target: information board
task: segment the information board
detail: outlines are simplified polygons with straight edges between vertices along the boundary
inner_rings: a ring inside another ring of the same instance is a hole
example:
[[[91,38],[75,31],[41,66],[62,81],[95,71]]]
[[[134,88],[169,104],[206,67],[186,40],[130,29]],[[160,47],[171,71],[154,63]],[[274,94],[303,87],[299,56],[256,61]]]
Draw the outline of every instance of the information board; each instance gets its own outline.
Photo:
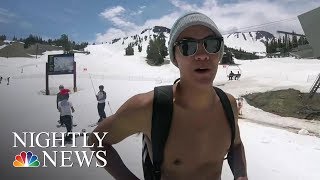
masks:
[[[48,73],[49,75],[64,74],[73,74],[74,68],[74,54],[60,54],[56,55],[48,55]]]

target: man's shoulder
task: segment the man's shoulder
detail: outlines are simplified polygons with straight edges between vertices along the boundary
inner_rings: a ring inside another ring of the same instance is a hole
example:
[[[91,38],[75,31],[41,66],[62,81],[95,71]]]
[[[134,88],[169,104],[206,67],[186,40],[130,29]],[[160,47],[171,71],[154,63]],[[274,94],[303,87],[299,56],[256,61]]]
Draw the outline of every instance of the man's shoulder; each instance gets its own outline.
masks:
[[[150,92],[142,93],[138,94],[131,97],[128,101],[129,102],[133,104],[137,107],[144,108],[152,106],[153,103],[154,91],[148,91]]]
[[[231,103],[236,102],[236,100],[233,95],[229,94],[230,93],[225,92],[228,98]]]
[[[237,106],[237,102],[233,95],[232,95],[228,93],[226,93],[231,105],[233,111],[235,116],[235,118],[236,122],[238,118],[237,113],[238,115],[237,110],[238,112]]]
[[[227,96],[229,100],[231,105],[232,105],[232,109],[233,108],[235,107],[237,103],[236,104],[236,100],[233,95],[232,95],[228,93],[223,90],[222,90]]]

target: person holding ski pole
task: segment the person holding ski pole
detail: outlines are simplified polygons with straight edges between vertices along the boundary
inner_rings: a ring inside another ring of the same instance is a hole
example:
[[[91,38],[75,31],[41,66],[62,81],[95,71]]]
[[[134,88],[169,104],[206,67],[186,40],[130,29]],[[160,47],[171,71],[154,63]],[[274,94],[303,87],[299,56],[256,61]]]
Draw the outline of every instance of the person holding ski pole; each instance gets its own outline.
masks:
[[[102,85],[99,86],[99,91],[96,96],[96,98],[98,102],[97,106],[98,112],[98,113],[100,117],[98,121],[98,123],[102,121],[105,117],[106,119],[106,114],[104,109],[105,109],[106,93],[104,90],[104,86]]]

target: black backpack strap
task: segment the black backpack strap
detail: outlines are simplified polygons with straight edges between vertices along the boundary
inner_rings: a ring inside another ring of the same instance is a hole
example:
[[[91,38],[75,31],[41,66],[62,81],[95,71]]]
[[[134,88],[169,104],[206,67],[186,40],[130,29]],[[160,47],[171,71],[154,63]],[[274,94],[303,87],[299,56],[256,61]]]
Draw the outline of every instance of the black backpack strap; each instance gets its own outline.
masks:
[[[142,148],[143,146],[142,153],[142,164],[144,175],[144,179],[147,180],[152,180],[154,179],[153,170],[154,169],[153,166],[151,159],[149,155],[147,145],[147,141],[148,141],[146,136],[143,133],[142,141],[143,145]]]
[[[233,112],[231,104],[229,99],[225,92],[220,89],[216,87],[214,87],[215,90],[220,99],[221,102],[225,113],[227,117],[231,131],[231,143],[228,154],[227,158],[229,159],[231,154],[230,155],[230,151],[233,146],[235,138],[235,121]]]
[[[167,86],[154,87],[153,111],[152,118],[152,123],[151,136],[153,156],[153,162],[154,174],[155,180],[161,180],[161,165],[163,161],[164,155],[164,150],[167,139],[170,129],[173,112],[173,95],[172,84]]]
[[[173,84],[175,84],[180,81],[180,78],[177,78],[174,82]]]

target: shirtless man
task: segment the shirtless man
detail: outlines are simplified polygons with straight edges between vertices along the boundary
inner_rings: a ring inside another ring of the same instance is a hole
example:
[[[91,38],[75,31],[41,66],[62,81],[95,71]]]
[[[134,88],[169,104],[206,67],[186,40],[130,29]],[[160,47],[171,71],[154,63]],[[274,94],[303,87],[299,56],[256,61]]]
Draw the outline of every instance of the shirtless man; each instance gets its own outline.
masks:
[[[172,180],[200,179],[220,180],[223,162],[225,156],[228,152],[230,145],[231,133],[228,121],[219,98],[212,87],[212,83],[216,75],[219,62],[223,54],[223,41],[220,33],[213,21],[206,16],[200,13],[189,13],[179,18],[173,26],[171,30],[169,45],[170,58],[173,64],[179,68],[181,81],[173,86],[174,104],[174,108],[170,131],[164,151],[164,158],[161,168],[161,180]],[[115,179],[138,179],[124,164],[116,151],[111,145],[119,142],[130,135],[141,132],[151,139],[151,123],[154,92],[149,92],[136,95],[127,100],[118,110],[114,115],[108,117],[98,125],[94,132],[109,132],[104,139],[104,150],[108,150],[106,158],[108,165],[104,167]],[[244,148],[241,141],[237,118],[238,117],[236,100],[233,96],[228,94],[234,114],[236,126],[236,134],[234,144],[232,148],[233,154],[233,166],[232,170],[236,180],[247,180],[247,175]],[[92,150],[100,150],[97,146],[98,141],[92,134],[89,139],[90,144],[94,143],[96,145]],[[152,147],[149,143],[148,150],[152,152]]]

